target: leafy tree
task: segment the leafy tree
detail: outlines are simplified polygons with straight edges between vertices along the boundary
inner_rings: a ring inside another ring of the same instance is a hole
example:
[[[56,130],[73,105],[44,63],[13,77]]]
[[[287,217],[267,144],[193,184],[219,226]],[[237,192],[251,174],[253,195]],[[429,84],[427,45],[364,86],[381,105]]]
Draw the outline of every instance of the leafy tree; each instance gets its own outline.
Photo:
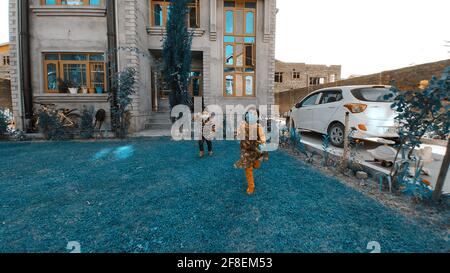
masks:
[[[135,88],[136,80],[136,69],[128,67],[117,75],[115,75],[113,80],[114,84],[117,88],[116,93],[114,97],[113,91],[109,93],[109,100],[111,104],[112,119],[113,119],[112,123],[113,129],[117,137],[122,138],[126,138],[129,129],[131,116],[128,108],[132,102],[132,95],[136,92]]]
[[[163,69],[166,81],[169,85],[171,89],[170,100],[170,104],[171,108],[177,105],[182,104],[187,105],[192,107],[192,99],[188,92],[189,80],[191,69],[191,57],[192,35],[189,30],[187,24],[188,6],[189,0],[171,0],[170,15],[166,27],[166,34],[163,43]]]
[[[421,141],[424,135],[430,132],[441,135],[448,135],[450,126],[450,106],[449,102],[450,88],[450,66],[445,71],[440,79],[434,77],[430,80],[428,85],[422,90],[417,90],[404,92],[400,92],[396,87],[392,87],[393,95],[397,97],[391,107],[399,113],[396,119],[399,125],[399,135],[400,139],[398,147],[398,151],[395,162],[402,153],[403,161],[399,164],[395,164],[391,172],[391,177],[394,184],[404,179],[398,174],[408,174],[408,165],[407,160],[411,159],[415,148],[421,145]]]

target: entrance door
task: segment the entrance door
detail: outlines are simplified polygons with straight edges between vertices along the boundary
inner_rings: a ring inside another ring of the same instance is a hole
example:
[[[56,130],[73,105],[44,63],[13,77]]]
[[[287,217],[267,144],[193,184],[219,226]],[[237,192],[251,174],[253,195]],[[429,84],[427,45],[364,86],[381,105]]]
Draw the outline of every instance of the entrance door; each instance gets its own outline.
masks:
[[[152,86],[152,105],[153,111],[167,111],[169,108],[169,97],[170,91],[165,81],[162,73],[156,71],[156,72],[152,73],[152,80],[151,78]]]
[[[203,97],[203,84],[202,71],[200,70],[193,70],[190,74],[190,78],[189,91],[191,96],[195,98],[196,97]]]

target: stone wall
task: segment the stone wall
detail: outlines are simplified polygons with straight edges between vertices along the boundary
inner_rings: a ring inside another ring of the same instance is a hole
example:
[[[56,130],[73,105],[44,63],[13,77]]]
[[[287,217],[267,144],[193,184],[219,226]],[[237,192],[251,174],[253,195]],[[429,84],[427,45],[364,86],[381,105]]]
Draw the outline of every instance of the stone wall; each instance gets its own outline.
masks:
[[[11,93],[10,85],[10,81],[5,79],[0,79],[0,108],[5,109],[10,109],[12,108]]]
[[[312,77],[324,78],[324,83],[330,83],[332,80],[332,75],[334,75],[335,81],[339,81],[341,78],[341,65],[333,65],[329,66],[325,65],[319,65],[300,63],[291,63],[283,62],[276,60],[276,72],[283,74],[283,82],[275,82],[275,93],[277,93],[294,89],[304,88],[310,85],[309,79]],[[300,78],[294,78],[293,75],[294,71],[300,73]]]
[[[328,87],[355,85],[389,85],[394,81],[395,81],[400,90],[405,90],[417,88],[420,81],[425,80],[429,80],[433,76],[440,76],[443,72],[445,68],[450,66],[450,59],[442,61],[409,67],[390,71],[384,71],[380,73],[363,76],[321,85],[307,87],[279,93],[275,94],[276,104],[280,106],[280,112],[283,113],[288,111],[294,104],[298,102],[310,93],[316,90]]]
[[[9,26],[10,60],[10,75],[11,93],[11,97],[13,113],[15,119],[15,123],[17,128],[23,128],[23,116],[22,101],[21,97],[19,81],[19,71],[18,63],[19,59],[18,54],[18,41],[17,4],[17,0],[9,0]]]

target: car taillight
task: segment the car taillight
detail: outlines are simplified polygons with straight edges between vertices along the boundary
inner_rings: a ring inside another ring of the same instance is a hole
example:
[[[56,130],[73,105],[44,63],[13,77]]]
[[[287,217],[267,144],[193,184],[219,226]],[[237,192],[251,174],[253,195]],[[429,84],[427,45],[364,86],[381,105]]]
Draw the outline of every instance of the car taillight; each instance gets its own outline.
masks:
[[[351,104],[346,104],[343,106],[350,110],[353,113],[360,113],[364,112],[367,108],[367,106],[366,104],[354,103],[349,103]]]

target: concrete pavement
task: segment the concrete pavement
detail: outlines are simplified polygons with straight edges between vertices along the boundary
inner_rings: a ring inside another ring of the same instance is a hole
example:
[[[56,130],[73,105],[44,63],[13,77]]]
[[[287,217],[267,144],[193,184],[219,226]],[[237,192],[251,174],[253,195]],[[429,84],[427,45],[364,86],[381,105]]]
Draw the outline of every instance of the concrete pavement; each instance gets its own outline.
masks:
[[[431,171],[430,175],[422,175],[423,178],[431,182],[433,189],[435,185],[442,163],[442,161],[446,151],[446,147],[436,145],[426,144],[422,144],[420,148],[431,147],[433,152],[433,162],[424,166]],[[382,145],[374,142],[365,141],[363,146],[360,150],[358,156],[366,167],[376,170],[377,172],[381,172],[389,174],[390,168],[382,167],[380,163],[368,162],[373,160],[373,158],[367,151],[378,147]],[[322,135],[316,133],[310,132],[302,132],[302,139],[305,144],[319,150],[322,150]],[[337,148],[333,146],[330,146],[330,153],[337,156],[341,156],[343,152],[343,148]],[[449,194],[450,192],[450,176],[447,174],[443,190],[444,193]]]

